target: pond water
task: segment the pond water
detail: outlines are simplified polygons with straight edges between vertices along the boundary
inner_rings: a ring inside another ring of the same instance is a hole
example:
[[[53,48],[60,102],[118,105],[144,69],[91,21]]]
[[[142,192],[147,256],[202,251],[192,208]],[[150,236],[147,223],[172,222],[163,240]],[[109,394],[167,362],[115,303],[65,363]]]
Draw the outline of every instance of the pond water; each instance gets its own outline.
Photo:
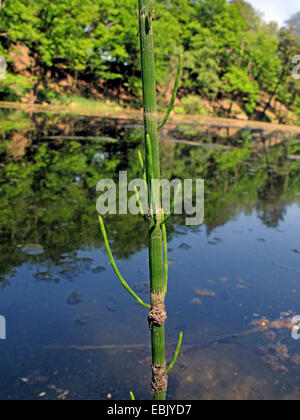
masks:
[[[119,170],[127,170],[130,178],[140,177],[137,150],[142,150],[141,127],[132,121],[21,113],[6,111],[0,115],[0,315],[5,316],[7,325],[7,341],[0,340],[0,399],[129,399],[129,392],[133,391],[137,399],[151,399],[150,339],[145,310],[133,301],[116,279],[104,250],[97,220],[95,186],[100,178],[116,178]],[[166,328],[168,358],[172,357],[180,330],[184,332],[183,349],[169,379],[168,399],[300,399],[300,342],[291,337],[291,317],[300,314],[300,163],[296,156],[300,154],[299,138],[259,138],[246,130],[219,138],[199,131],[197,127],[182,126],[163,135],[161,145],[163,175],[168,178],[205,178],[205,223],[198,228],[186,227],[182,216],[172,217],[168,222],[169,250],[169,289],[167,299],[168,318]],[[123,275],[144,300],[148,299],[147,229],[142,219],[132,216],[110,216],[105,219],[113,253]]]

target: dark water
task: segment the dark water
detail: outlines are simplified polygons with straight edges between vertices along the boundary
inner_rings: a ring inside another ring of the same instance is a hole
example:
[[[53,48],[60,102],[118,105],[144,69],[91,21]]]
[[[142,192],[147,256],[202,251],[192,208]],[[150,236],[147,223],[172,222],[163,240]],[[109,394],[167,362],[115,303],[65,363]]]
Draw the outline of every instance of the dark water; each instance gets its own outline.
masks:
[[[121,287],[108,264],[97,222],[95,185],[100,178],[116,178],[119,170],[128,170],[130,178],[140,177],[136,151],[142,149],[140,129],[134,122],[25,114],[2,112],[0,124],[0,312],[7,320],[7,341],[0,341],[0,399],[129,399],[129,390],[133,391],[137,399],[150,399],[150,353],[146,314]],[[167,345],[168,358],[172,356],[179,332],[184,331],[184,348],[169,380],[168,399],[298,399],[300,395],[300,341],[292,340],[289,319],[300,312],[300,163],[292,156],[300,154],[299,139],[282,140],[262,137],[254,142],[249,130],[222,139],[197,133],[197,128],[182,127],[180,131],[165,134],[165,141],[171,137],[199,142],[197,146],[167,141],[161,143],[163,174],[166,178],[205,178],[205,224],[197,228],[186,228],[183,217],[176,216],[168,222],[170,271],[168,298]],[[112,249],[121,272],[144,300],[148,300],[147,232],[143,220],[132,216],[111,216],[105,219]],[[212,297],[203,297],[204,291],[214,292]]]

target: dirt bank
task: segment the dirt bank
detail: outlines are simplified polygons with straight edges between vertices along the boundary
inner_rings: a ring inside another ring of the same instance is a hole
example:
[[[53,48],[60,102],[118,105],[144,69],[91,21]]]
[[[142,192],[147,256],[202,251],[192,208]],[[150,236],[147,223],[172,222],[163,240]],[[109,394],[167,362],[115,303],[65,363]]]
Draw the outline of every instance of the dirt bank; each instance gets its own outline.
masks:
[[[263,122],[255,121],[247,121],[234,119],[203,116],[191,115],[179,115],[173,114],[170,119],[169,125],[175,124],[173,125],[187,124],[201,126],[213,127],[225,129],[232,129],[236,128],[254,130],[260,130],[266,133],[283,132],[286,134],[295,135],[300,135],[300,126],[296,126]],[[113,108],[107,107],[103,107],[103,110],[98,108],[94,109],[91,107],[82,107],[74,105],[70,106],[54,105],[39,105],[33,104],[31,105],[19,103],[0,102],[0,108],[20,110],[31,113],[73,114],[77,115],[123,119],[134,119],[138,121],[142,121],[142,113],[143,112],[119,107]]]

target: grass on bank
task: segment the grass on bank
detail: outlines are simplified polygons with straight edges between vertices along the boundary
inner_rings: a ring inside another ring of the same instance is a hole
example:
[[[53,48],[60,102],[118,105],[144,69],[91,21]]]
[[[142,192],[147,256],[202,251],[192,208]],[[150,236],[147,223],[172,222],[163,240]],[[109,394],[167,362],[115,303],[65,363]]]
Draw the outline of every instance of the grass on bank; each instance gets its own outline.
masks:
[[[109,109],[121,110],[126,109],[119,104],[107,100],[105,101],[98,101],[94,99],[71,95],[64,95],[50,102],[53,105],[61,106],[64,105],[70,108],[77,108],[91,110],[95,110],[99,109],[100,110]]]

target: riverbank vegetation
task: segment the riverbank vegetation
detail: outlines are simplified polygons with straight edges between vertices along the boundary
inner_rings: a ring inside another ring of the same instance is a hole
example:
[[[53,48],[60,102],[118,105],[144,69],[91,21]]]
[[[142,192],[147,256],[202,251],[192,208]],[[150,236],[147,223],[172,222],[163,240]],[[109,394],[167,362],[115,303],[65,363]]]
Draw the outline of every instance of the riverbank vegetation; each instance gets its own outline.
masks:
[[[233,0],[229,3],[224,0],[193,1],[189,0],[157,0],[154,19],[159,107],[163,108],[169,102],[180,53],[184,52],[184,76],[175,109],[176,113],[189,113],[289,123],[296,123],[300,113],[300,80],[292,79],[292,58],[300,53],[300,29],[299,14],[294,17],[281,29],[274,23],[266,24],[258,13],[244,0]],[[0,100],[36,103],[59,103],[78,101],[78,97],[93,101],[109,101],[132,107],[139,107],[141,103],[141,84],[138,42],[138,28],[136,15],[131,12],[136,8],[136,0],[88,0],[83,3],[78,0],[25,0],[7,0],[1,12],[0,29],[0,53],[7,61],[7,78],[0,81]]]

